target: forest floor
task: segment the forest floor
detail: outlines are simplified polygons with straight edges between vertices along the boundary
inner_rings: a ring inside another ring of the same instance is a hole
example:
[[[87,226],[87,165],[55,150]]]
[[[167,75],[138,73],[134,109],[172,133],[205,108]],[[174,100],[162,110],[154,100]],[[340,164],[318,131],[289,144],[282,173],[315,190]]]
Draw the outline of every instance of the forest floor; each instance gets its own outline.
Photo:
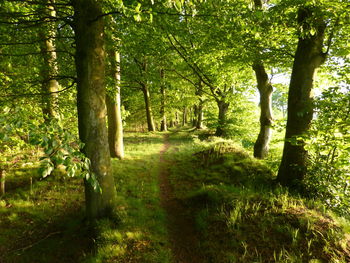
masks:
[[[169,137],[170,136],[166,135],[164,145],[160,153],[160,157],[161,167],[159,180],[160,184],[161,203],[167,215],[167,227],[169,235],[169,239],[172,250],[175,263],[182,263],[203,262],[198,247],[199,242],[195,227],[194,216],[190,214],[184,205],[174,195],[174,191],[169,179],[169,169],[170,161],[165,160],[164,153],[170,148]]]
[[[164,133],[125,133],[125,148],[126,156],[124,160],[112,160],[118,197],[117,204],[119,219],[101,220],[93,231],[85,223],[83,209],[83,186],[79,179],[54,176],[45,180],[40,180],[33,169],[14,170],[8,177],[9,191],[0,201],[0,263],[86,262],[153,263],[300,262],[350,262],[349,241],[350,225],[348,220],[332,214],[321,204],[315,201],[302,199],[273,184],[273,174],[264,162],[256,160],[237,142],[213,137],[208,134],[187,129]],[[35,182],[29,185],[29,177]]]

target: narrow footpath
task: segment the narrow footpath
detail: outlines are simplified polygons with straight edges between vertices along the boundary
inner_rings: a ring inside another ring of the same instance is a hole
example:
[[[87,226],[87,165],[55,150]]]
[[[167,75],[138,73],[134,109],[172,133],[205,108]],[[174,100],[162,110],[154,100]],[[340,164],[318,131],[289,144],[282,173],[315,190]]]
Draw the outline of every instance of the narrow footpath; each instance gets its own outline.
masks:
[[[194,219],[186,210],[186,209],[182,203],[174,197],[172,187],[169,180],[169,162],[165,160],[164,155],[166,151],[170,148],[169,135],[165,135],[164,140],[164,144],[160,152],[160,173],[159,175],[161,204],[167,215],[169,239],[174,259],[174,263],[200,263],[205,262],[200,256],[198,248],[198,240],[194,225]]]

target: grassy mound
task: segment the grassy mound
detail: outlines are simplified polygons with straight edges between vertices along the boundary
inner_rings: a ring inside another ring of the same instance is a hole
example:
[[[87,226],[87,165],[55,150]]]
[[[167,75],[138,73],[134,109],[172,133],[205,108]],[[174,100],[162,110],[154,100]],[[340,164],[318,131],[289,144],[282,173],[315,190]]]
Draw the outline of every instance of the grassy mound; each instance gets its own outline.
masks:
[[[327,212],[325,208],[314,201],[308,201],[289,194],[284,190],[274,185],[272,172],[261,162],[251,157],[240,147],[229,141],[213,141],[200,144],[191,142],[178,143],[175,150],[168,156],[173,160],[172,181],[178,199],[182,200],[188,208],[188,213],[194,214],[198,233],[201,237],[200,249],[208,262],[350,262],[349,239],[348,235],[350,227],[345,219],[339,218]]]

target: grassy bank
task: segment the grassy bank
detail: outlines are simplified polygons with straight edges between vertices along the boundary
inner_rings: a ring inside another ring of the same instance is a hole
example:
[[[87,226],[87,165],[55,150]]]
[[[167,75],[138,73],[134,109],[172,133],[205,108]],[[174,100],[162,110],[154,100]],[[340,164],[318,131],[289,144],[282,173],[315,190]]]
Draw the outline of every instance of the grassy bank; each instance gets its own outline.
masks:
[[[349,243],[350,226],[348,221],[329,212],[319,203],[293,196],[273,183],[274,176],[269,168],[263,162],[255,160],[239,145],[231,141],[210,137],[202,141],[197,138],[205,138],[202,134],[191,133],[192,140],[188,139],[188,133],[179,133],[171,138],[175,146],[168,154],[168,158],[173,162],[171,175],[171,179],[176,195],[188,208],[188,213],[195,215],[197,232],[200,236],[200,249],[208,262],[350,262]]]

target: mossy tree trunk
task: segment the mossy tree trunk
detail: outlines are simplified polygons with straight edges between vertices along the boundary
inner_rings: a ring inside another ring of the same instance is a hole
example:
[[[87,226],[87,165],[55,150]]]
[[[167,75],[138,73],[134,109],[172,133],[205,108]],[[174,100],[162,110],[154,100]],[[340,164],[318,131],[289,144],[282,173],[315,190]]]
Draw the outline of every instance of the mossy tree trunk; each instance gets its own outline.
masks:
[[[104,39],[104,25],[101,4],[99,0],[73,0],[74,11],[74,25],[76,45],[76,54],[75,59],[77,75],[77,100],[78,116],[79,136],[84,145],[82,150],[91,162],[91,170],[95,175],[103,192],[95,191],[90,183],[85,180],[85,186],[86,208],[87,216],[91,220],[112,215],[115,211],[115,205],[116,192],[111,168],[110,155],[108,146],[106,120],[106,111],[105,98],[106,94],[105,85],[105,62]]]
[[[204,104],[202,99],[199,99],[199,103],[197,107],[197,114],[196,129],[203,129],[203,104]]]
[[[179,114],[177,110],[175,113],[175,126],[179,125]]]
[[[187,107],[185,106],[183,107],[182,118],[182,126],[185,126],[186,125],[188,121],[187,116],[188,116]]]
[[[216,129],[215,136],[222,137],[228,136],[227,135],[227,114],[229,107],[229,103],[225,102],[225,100],[221,100],[217,99],[216,101],[218,106],[219,111],[218,114],[218,125]]]
[[[261,159],[267,157],[269,148],[269,143],[271,136],[272,130],[271,126],[273,121],[272,114],[272,95],[273,89],[271,84],[269,81],[268,76],[264,67],[261,61],[256,61],[253,66],[255,73],[257,81],[257,86],[259,91],[260,99],[260,131],[257,139],[254,145],[254,157]]]
[[[120,72],[120,54],[112,49],[109,53],[111,61],[112,76],[117,84],[114,89],[111,93],[106,95],[106,100],[108,120],[108,134],[109,148],[111,157],[115,157],[121,159],[125,158],[124,157],[123,129],[121,110],[120,79],[121,81]]]
[[[1,196],[5,195],[6,191],[5,189],[6,183],[6,170],[1,168],[0,169],[0,196]]]
[[[45,22],[42,26],[40,34],[41,42],[40,48],[42,53],[43,63],[41,71],[42,79],[42,110],[45,121],[49,121],[55,118],[58,118],[58,96],[59,84],[57,80],[58,69],[57,62],[57,56],[55,44],[56,30],[54,22],[50,21],[50,19],[54,19],[56,16],[56,12],[54,8],[54,0],[45,0],[45,16],[51,18],[45,18]]]
[[[199,81],[198,86],[198,87],[196,90],[196,94],[198,97],[199,102],[198,102],[196,115],[197,120],[196,121],[196,129],[203,129],[203,109],[204,101],[202,97],[203,96],[203,92],[202,81]]]
[[[192,122],[192,126],[195,127],[197,126],[198,108],[199,107],[195,104],[193,107],[193,111]]]
[[[167,127],[166,108],[166,97],[165,78],[165,74],[164,69],[161,69],[160,71],[161,85],[160,89],[161,93],[161,106],[160,110],[161,118],[161,126],[160,130],[163,131],[167,131]]]
[[[148,131],[155,131],[155,126],[154,122],[152,109],[151,104],[150,93],[148,87],[145,83],[142,83],[141,85],[141,89],[143,93],[145,104],[146,117],[147,119]]]
[[[305,148],[305,143],[302,137],[308,132],[313,115],[313,102],[311,96],[311,91],[313,87],[313,79],[315,71],[324,61],[326,55],[322,51],[326,26],[325,22],[321,19],[313,18],[315,11],[310,8],[305,8],[301,7],[298,13],[298,20],[299,24],[303,30],[302,34],[299,38],[292,71],[291,80],[289,88],[288,101],[287,122],[285,140],[282,160],[279,169],[277,180],[280,183],[291,188],[297,187],[304,178],[307,171],[308,154]],[[315,28],[315,33],[311,34],[310,30],[311,28],[310,21],[314,21],[315,25],[311,25]]]

